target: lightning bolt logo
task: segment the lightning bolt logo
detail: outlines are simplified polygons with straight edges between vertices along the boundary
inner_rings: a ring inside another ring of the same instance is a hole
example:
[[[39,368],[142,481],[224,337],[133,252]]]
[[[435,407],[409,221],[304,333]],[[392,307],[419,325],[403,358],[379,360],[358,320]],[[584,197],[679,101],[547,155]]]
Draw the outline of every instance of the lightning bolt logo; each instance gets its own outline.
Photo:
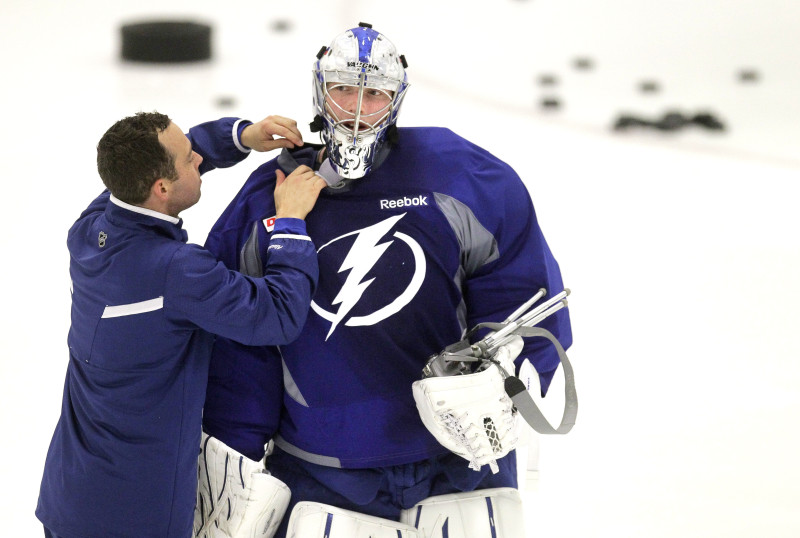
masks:
[[[377,244],[380,239],[405,215],[405,213],[386,220],[360,231],[350,251],[343,262],[338,272],[350,270],[346,281],[332,303],[334,305],[340,305],[326,339],[330,336],[341,321],[355,305],[374,280],[362,281],[393,241]]]
[[[319,248],[318,252],[336,241],[353,235],[357,236],[339,269],[339,273],[350,271],[340,290],[332,302],[332,306],[340,306],[335,313],[327,312],[312,301],[312,309],[321,316],[331,322],[331,326],[326,337],[326,341],[359,301],[367,288],[374,282],[374,278],[365,280],[366,276],[395,240],[390,240],[379,243],[406,213],[389,218],[366,228],[349,233],[336,238]],[[418,243],[408,236],[399,232],[394,232],[393,237],[401,240],[409,246],[414,256],[416,267],[415,273],[409,285],[403,293],[388,305],[367,316],[352,317],[344,324],[350,326],[371,325],[397,312],[414,298],[425,277],[425,256]]]

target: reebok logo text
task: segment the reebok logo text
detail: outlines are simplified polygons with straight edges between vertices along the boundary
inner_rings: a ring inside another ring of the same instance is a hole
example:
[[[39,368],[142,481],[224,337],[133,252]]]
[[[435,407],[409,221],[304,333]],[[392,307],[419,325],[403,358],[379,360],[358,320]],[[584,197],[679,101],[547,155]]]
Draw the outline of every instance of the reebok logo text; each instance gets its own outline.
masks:
[[[427,196],[418,195],[412,198],[405,197],[394,200],[380,200],[380,209],[397,208],[415,206],[427,206]]]

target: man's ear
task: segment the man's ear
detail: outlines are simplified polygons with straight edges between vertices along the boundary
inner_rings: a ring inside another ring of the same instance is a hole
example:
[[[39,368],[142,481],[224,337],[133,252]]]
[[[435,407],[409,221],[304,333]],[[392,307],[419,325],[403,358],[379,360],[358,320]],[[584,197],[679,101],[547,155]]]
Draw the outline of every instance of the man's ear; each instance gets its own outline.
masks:
[[[165,200],[169,192],[169,181],[162,178],[160,178],[155,181],[151,187],[151,196],[158,200]]]
[[[154,181],[150,188],[148,198],[140,206],[162,213],[167,213],[167,209],[169,206],[170,184],[169,180],[161,178]]]

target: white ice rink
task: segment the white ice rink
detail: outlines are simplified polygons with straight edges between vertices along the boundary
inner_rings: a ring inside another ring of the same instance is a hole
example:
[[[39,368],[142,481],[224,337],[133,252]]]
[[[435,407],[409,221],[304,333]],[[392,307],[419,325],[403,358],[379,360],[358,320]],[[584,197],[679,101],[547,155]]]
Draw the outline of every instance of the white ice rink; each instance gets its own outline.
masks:
[[[67,357],[66,338],[69,322],[68,227],[102,186],[95,170],[95,144],[112,122],[137,111],[159,109],[184,128],[219,116],[237,115],[256,120],[271,113],[294,117],[304,126],[310,121],[310,69],[315,53],[337,33],[364,20],[389,36],[407,57],[412,85],[398,124],[448,126],[511,163],[528,184],[542,225],[570,289],[575,343],[569,353],[575,369],[580,407],[577,424],[569,436],[539,439],[538,478],[524,484],[530,537],[800,537],[800,338],[800,213],[796,207],[800,190],[800,3],[783,0],[525,0],[285,1],[138,0],[134,2],[3,0],[0,6],[0,150],[2,154],[0,382],[0,535],[16,537],[42,536],[34,511],[46,450],[58,416]],[[206,64],[175,67],[125,65],[118,60],[120,23],[155,17],[189,18],[214,25],[214,59]],[[273,156],[258,154],[235,169],[204,175],[203,201],[183,215],[192,242],[202,243],[210,226],[252,168]],[[618,113],[629,112],[655,118],[672,108],[692,114],[711,110],[729,127],[725,134],[694,128],[671,134],[641,131],[617,134],[609,129]],[[544,406],[554,421],[561,404],[557,381]],[[562,99],[560,110],[543,110],[537,103],[550,95]],[[637,89],[643,80],[657,80],[662,91],[646,95]],[[756,69],[760,77],[750,84],[738,81],[741,69]],[[576,58],[592,59],[593,69],[575,69]],[[541,86],[539,77],[556,76],[555,86]],[[285,21],[289,31],[274,31]]]

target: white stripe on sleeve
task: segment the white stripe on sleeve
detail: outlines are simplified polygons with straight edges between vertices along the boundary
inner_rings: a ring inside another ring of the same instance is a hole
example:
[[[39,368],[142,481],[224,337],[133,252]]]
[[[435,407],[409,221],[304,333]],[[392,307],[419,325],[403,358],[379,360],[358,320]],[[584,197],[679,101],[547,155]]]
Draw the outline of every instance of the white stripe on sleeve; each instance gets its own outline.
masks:
[[[113,306],[106,306],[102,315],[102,318],[111,318],[132,315],[154,311],[163,308],[163,297],[159,297],[157,298],[135,303]]]
[[[232,131],[232,135],[233,141],[235,145],[242,153],[248,153],[252,150],[242,145],[239,139],[238,134],[238,127],[243,120],[244,119],[238,119],[233,125]]]
[[[293,239],[311,241],[310,237],[306,235],[292,234],[275,234],[271,236],[271,239]]]

